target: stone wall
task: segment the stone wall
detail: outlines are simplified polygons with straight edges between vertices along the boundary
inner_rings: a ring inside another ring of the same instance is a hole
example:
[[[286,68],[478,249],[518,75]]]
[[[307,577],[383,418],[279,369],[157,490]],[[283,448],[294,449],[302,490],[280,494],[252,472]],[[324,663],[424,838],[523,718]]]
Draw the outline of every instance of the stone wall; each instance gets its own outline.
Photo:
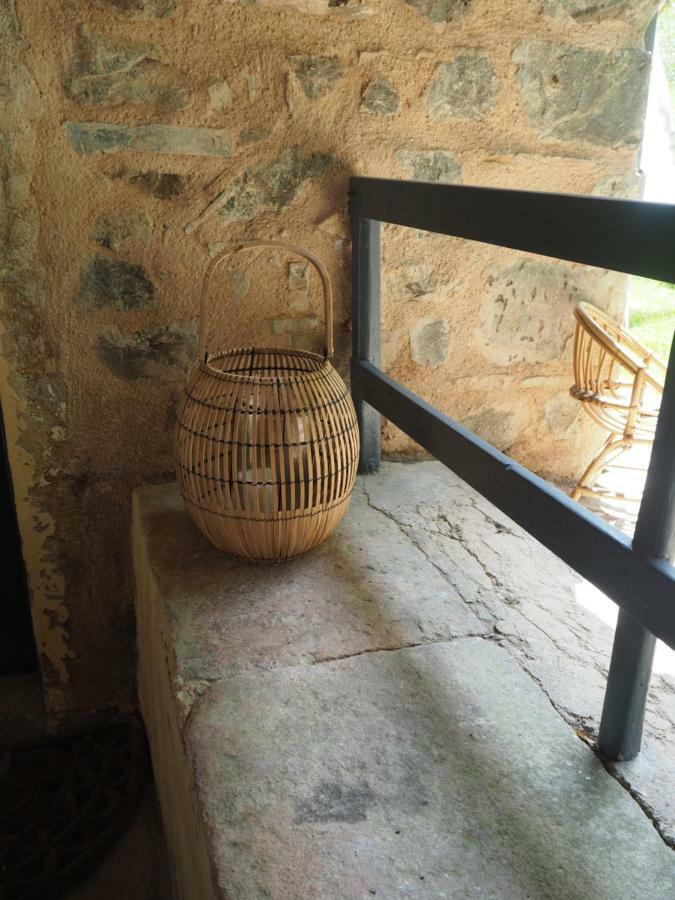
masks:
[[[285,237],[309,245],[325,259],[335,282],[337,363],[345,371],[349,339],[347,181],[350,173],[632,197],[649,65],[642,38],[656,0],[243,0],[53,0],[0,0],[2,127],[0,146],[0,226],[3,238],[0,387],[42,666],[51,709],[133,702],[134,632],[128,571],[131,489],[142,481],[163,480],[172,472],[171,434],[176,398],[195,347],[199,279],[211,254],[237,237]],[[617,276],[387,227],[384,245],[384,364],[395,376],[534,469],[563,477],[577,473],[597,438],[568,396],[573,303],[584,296],[620,314],[626,284]],[[250,342],[320,348],[323,332],[316,280],[304,266],[269,250],[230,263],[214,287],[211,333],[213,347]],[[384,446],[394,454],[415,450],[387,425]]]

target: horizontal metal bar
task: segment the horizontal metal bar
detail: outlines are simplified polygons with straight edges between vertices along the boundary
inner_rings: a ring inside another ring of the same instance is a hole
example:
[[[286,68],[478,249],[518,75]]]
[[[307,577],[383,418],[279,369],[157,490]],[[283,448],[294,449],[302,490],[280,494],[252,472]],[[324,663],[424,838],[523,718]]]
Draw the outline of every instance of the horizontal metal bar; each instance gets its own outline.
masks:
[[[605,198],[380,179],[352,177],[350,181],[350,207],[352,215],[448,235],[675,283],[675,205]]]
[[[629,539],[540,478],[518,464],[367,362],[352,359],[351,378],[360,396],[560,558],[607,595],[631,616],[668,645],[675,648],[675,569],[666,561],[640,556],[632,547]]]

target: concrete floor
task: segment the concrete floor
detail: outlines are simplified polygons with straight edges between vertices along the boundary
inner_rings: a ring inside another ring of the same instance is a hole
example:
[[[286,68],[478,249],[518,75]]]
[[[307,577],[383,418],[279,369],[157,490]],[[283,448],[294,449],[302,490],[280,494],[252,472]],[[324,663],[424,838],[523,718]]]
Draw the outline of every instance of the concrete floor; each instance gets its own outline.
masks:
[[[100,863],[79,885],[64,896],[64,900],[173,900],[174,896],[171,883],[170,872],[154,784],[149,780],[135,816],[117,842]]]
[[[156,747],[164,746],[167,714],[179,723],[182,773],[187,770],[199,789],[194,823],[186,817],[186,835],[198,834],[216,877],[209,895],[190,893],[190,872],[184,873],[185,897],[280,898],[443,897],[667,899],[675,896],[674,678],[657,667],[650,696],[644,749],[638,761],[607,771],[591,749],[600,714],[612,636],[606,599],[437,463],[389,464],[377,475],[359,479],[349,516],[330,540],[306,556],[279,567],[255,567],[225,559],[203,540],[185,513],[174,485],[150,487],[137,494],[135,528],[140,617],[155,649],[140,638],[151,734]],[[159,772],[159,792],[173,793],[178,777],[170,767]]]

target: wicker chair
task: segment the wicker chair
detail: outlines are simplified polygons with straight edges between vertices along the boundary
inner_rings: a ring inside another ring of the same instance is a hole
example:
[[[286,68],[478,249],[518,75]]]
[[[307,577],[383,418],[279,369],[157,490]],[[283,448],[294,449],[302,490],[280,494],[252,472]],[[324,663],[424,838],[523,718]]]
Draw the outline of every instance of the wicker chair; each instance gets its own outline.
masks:
[[[639,501],[641,496],[600,488],[596,483],[601,471],[611,467],[624,452],[635,446],[652,446],[666,371],[664,363],[601,310],[587,302],[580,302],[575,309],[576,327],[574,343],[574,384],[570,391],[571,395],[582,402],[586,411],[596,423],[610,433],[603,447],[587,468],[571,494],[576,501],[583,496],[598,496],[607,499]]]

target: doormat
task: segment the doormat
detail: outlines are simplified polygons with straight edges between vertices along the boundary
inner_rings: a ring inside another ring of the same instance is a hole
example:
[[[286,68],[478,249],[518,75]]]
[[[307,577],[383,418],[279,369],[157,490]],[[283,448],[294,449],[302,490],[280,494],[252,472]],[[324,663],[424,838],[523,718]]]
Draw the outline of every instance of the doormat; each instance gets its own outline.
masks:
[[[82,879],[95,865],[124,830],[137,806],[148,770],[145,735],[139,719],[117,717],[101,720],[67,736],[48,737],[0,750],[0,900],[52,900]]]

